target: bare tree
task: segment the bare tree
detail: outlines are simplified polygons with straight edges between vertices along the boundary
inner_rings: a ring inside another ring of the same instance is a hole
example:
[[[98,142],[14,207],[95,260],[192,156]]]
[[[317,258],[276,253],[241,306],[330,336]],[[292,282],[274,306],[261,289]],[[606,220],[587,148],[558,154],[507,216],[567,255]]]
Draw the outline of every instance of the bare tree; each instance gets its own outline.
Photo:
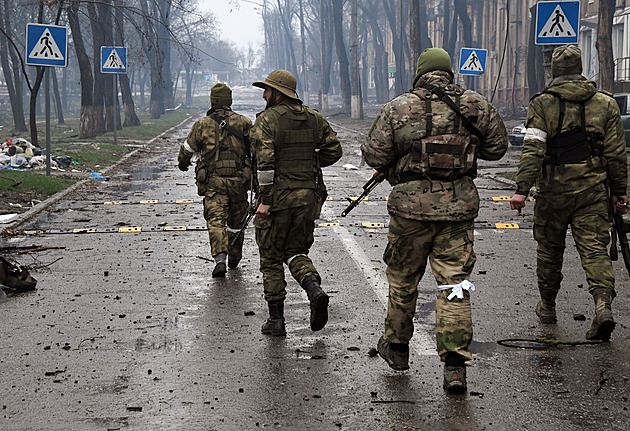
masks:
[[[614,61],[612,47],[612,32],[613,20],[615,9],[615,0],[600,0],[599,5],[598,30],[597,34],[596,47],[598,52],[599,72],[599,87],[603,90],[614,92]]]
[[[333,13],[333,22],[336,52],[339,65],[340,81],[340,90],[342,98],[342,112],[350,114],[351,105],[351,91],[350,86],[349,63],[344,40],[343,27],[343,0],[333,0],[332,5]]]

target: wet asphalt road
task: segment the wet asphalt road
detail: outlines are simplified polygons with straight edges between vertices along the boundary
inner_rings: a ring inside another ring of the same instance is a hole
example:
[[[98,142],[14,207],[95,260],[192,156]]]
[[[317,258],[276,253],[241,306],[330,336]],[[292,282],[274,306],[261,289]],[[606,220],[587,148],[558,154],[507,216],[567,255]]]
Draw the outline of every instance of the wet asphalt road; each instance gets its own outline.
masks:
[[[223,280],[211,278],[212,265],[201,202],[195,193],[193,173],[176,169],[177,151],[191,124],[167,132],[108,173],[109,181],[91,180],[15,228],[31,231],[2,239],[2,247],[56,247],[34,253],[4,253],[31,267],[39,285],[36,291],[9,297],[0,307],[0,364],[2,368],[0,430],[250,430],[261,429],[322,430],[627,430],[630,386],[628,312],[630,283],[622,263],[615,263],[618,294],[613,307],[618,323],[611,342],[597,345],[506,347],[496,341],[511,338],[584,341],[594,309],[574,245],[568,239],[562,292],[558,299],[558,325],[540,325],[533,311],[537,298],[535,283],[535,248],[531,228],[533,203],[518,217],[500,197],[511,196],[511,185],[496,174],[515,170],[519,151],[513,148],[501,162],[482,163],[478,183],[482,200],[475,245],[478,260],[472,279],[477,288],[472,296],[475,337],[474,359],[468,369],[469,393],[450,397],[441,389],[442,370],[433,341],[435,282],[429,271],[421,283],[409,372],[394,372],[379,358],[368,355],[382,332],[387,292],[382,254],[387,240],[385,198],[389,187],[383,183],[346,218],[339,217],[350,196],[356,196],[372,172],[366,167],[347,171],[345,164],[360,166],[359,146],[365,132],[339,125],[332,119],[344,146],[344,158],[325,172],[331,200],[325,204],[322,219],[311,254],[331,298],[329,323],[320,333],[309,330],[307,296],[288,274],[287,338],[264,337],[259,330],[267,315],[252,228],[246,231],[244,261]],[[254,103],[233,108],[252,117],[262,107],[256,91],[235,89],[235,100],[255,95]]]

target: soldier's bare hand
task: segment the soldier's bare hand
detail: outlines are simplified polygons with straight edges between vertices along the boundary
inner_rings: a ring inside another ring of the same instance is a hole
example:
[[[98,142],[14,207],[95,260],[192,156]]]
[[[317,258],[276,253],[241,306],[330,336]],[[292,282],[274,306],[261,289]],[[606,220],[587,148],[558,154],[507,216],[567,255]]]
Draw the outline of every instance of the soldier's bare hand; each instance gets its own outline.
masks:
[[[626,214],[627,212],[628,198],[625,194],[624,196],[612,196],[612,200],[614,205],[615,212],[622,214]]]
[[[259,205],[256,211],[256,215],[258,215],[269,216],[271,207],[270,205],[259,204]]]
[[[514,194],[510,201],[510,206],[512,210],[517,210],[519,215],[520,213],[521,215],[521,209],[525,207],[526,196],[518,194]]]

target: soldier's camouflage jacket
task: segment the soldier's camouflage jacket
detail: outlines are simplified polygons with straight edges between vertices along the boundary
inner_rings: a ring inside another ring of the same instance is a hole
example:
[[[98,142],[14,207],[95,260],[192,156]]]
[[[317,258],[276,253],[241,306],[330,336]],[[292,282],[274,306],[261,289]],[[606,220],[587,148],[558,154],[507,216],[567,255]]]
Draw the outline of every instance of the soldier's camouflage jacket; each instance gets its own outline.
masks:
[[[270,205],[272,211],[308,205],[319,199],[325,199],[325,188],[320,168],[332,165],[342,157],[341,144],[326,119],[314,109],[290,100],[286,100],[265,110],[258,115],[250,134],[258,172],[259,194],[259,203]]]
[[[617,196],[626,195],[627,179],[627,160],[624,133],[621,123],[618,106],[613,98],[606,94],[597,91],[595,83],[579,75],[567,75],[556,78],[540,93],[533,96],[529,104],[524,142],[516,181],[518,194],[527,195],[534,184],[539,195],[576,194],[604,182],[609,179],[612,193]],[[565,132],[581,127],[580,102],[584,102],[586,131],[594,154],[589,159],[576,163],[565,164],[551,172],[552,166],[547,165],[543,169],[549,142],[557,134],[560,115],[560,98],[565,99],[565,112],[561,130]]]
[[[179,164],[189,165],[194,154],[199,156],[195,169],[198,193],[201,197],[209,190],[223,188],[225,180],[248,181],[251,173],[251,162],[248,157],[249,152],[244,142],[230,133],[212,118],[207,116],[194,123],[187,137],[186,141],[180,148],[178,159]],[[222,106],[212,111],[208,111],[208,116],[211,112],[217,117],[226,121],[226,124],[247,135],[252,127],[252,123],[250,119]]]
[[[392,214],[411,219],[423,221],[429,220],[456,221],[472,220],[477,216],[479,208],[479,197],[473,181],[475,167],[463,175],[455,175],[449,179],[437,179],[418,175],[418,170],[414,165],[413,146],[430,136],[458,134],[477,143],[474,167],[477,157],[486,160],[498,160],[506,153],[508,141],[505,125],[498,111],[481,95],[453,84],[450,74],[444,71],[434,71],[421,75],[414,89],[398,96],[384,106],[372,125],[366,141],[361,148],[364,158],[369,165],[379,170],[392,165],[388,172],[388,181],[394,185],[388,201],[388,211]],[[461,113],[470,119],[485,138],[480,144],[464,127],[461,120],[453,109],[421,87],[426,84],[431,84],[444,90],[459,107]],[[431,135],[427,131],[427,120],[431,118]],[[429,96],[431,113],[427,113],[427,101]]]

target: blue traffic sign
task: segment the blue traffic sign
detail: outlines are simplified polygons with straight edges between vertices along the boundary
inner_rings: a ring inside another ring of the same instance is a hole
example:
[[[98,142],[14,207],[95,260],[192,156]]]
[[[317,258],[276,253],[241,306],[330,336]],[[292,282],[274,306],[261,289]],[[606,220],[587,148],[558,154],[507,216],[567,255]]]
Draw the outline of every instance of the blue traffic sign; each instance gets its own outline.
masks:
[[[101,46],[101,73],[114,73],[123,74],[127,73],[127,48],[123,47]]]
[[[68,34],[67,27],[45,24],[27,23],[26,28],[26,64],[33,66],[42,66],[67,67],[67,44]]]
[[[471,48],[461,48],[460,55],[459,70],[459,74],[464,75],[480,75],[484,73],[486,64],[487,54],[487,49]]]
[[[576,44],[578,40],[579,27],[580,23],[580,1],[539,1],[537,5],[536,32],[535,44],[539,45],[570,44]]]

